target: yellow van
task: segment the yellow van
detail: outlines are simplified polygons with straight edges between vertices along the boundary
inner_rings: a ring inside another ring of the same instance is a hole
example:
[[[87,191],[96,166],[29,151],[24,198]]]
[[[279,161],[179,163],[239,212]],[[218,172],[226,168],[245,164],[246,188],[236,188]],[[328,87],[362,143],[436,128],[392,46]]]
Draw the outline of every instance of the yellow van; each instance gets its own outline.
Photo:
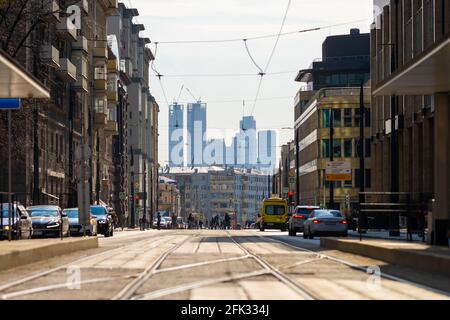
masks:
[[[260,227],[260,231],[264,231],[266,228],[275,229],[279,229],[284,232],[287,228],[288,214],[288,205],[287,201],[280,198],[271,198],[269,199],[265,199],[263,202],[261,218],[259,222]]]

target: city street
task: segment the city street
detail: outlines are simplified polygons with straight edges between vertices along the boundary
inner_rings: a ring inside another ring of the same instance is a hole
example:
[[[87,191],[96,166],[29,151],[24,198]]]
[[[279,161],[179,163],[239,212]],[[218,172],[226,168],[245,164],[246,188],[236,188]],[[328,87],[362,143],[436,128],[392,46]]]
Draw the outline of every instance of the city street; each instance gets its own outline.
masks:
[[[74,253],[0,272],[0,298],[8,300],[21,299],[122,299],[155,300],[161,299],[190,300],[260,300],[387,299],[450,299],[450,284],[447,278],[384,263],[363,257],[321,248],[318,240],[305,240],[300,235],[295,238],[287,236],[286,232],[268,231],[264,233],[254,230],[171,230],[153,231],[129,231],[117,232],[113,238],[99,238],[100,244],[99,248]],[[367,269],[376,270],[381,267],[381,279],[376,274],[368,274]]]

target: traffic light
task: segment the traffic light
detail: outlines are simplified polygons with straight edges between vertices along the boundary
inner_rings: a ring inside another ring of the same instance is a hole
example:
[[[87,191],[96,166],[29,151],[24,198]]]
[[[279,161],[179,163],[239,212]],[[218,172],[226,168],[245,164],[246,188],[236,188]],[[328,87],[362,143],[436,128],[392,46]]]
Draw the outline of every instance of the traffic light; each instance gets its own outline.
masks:
[[[289,204],[290,206],[293,202],[293,195],[294,195],[292,191],[289,191],[288,196],[289,200]]]

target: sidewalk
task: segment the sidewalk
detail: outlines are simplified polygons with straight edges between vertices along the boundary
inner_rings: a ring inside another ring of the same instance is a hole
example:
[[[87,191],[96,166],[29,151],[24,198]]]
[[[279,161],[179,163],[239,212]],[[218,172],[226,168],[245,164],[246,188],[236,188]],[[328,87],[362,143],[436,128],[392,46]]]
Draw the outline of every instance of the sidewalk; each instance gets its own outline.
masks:
[[[384,261],[393,264],[418,269],[429,272],[435,273],[439,273],[446,276],[450,276],[450,249],[446,247],[430,246],[423,243],[385,239],[365,238],[361,241],[355,238],[328,238],[322,237],[320,240],[321,247],[332,249],[364,256]]]
[[[90,237],[88,238],[65,238],[64,240],[58,239],[39,239],[15,241],[10,242],[6,241],[0,241],[0,270],[10,269],[15,267],[40,261],[77,251],[94,248],[98,248],[98,237]]]
[[[363,240],[366,238],[382,239],[391,240],[403,241],[407,241],[407,234],[406,230],[401,230],[400,235],[399,237],[390,237],[389,235],[389,231],[370,231],[362,235]],[[358,232],[357,231],[349,230],[347,234],[351,237],[355,237],[359,238],[360,236]],[[413,242],[419,242],[423,243],[422,238],[417,235],[418,234],[413,234],[412,236]]]

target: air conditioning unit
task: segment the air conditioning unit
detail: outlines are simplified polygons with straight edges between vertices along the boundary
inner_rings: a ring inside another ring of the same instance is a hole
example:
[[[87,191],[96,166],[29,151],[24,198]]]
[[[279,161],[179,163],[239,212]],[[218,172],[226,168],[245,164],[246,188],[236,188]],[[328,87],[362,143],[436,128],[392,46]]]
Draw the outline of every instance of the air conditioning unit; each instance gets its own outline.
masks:
[[[59,68],[60,66],[59,61],[60,63],[60,57],[59,59],[60,54],[58,50],[54,47],[51,45],[45,45],[40,47],[40,59],[43,63],[48,65],[54,68]]]

